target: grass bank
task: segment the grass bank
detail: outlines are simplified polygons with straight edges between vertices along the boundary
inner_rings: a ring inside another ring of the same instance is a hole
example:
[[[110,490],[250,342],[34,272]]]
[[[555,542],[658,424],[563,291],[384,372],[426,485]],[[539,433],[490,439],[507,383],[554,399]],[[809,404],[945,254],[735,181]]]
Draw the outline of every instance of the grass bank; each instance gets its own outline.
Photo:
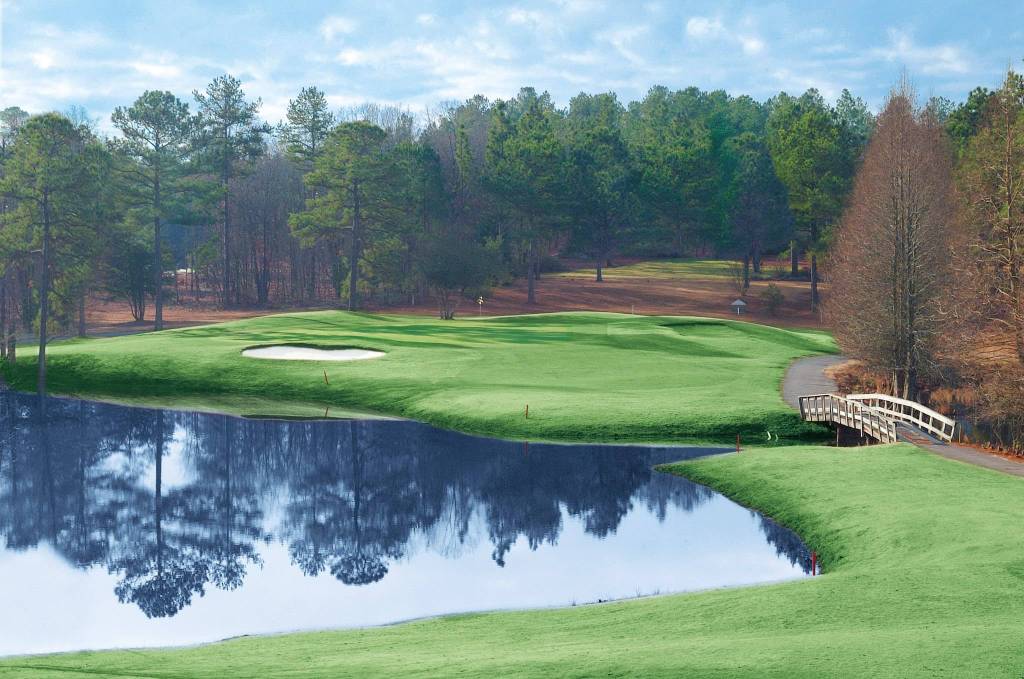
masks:
[[[245,415],[323,415],[325,411],[366,411],[417,419],[437,426],[490,436],[572,441],[694,441],[731,440],[738,432],[750,440],[762,440],[766,429],[790,437],[808,436],[819,430],[804,423],[781,400],[778,386],[787,365],[798,356],[835,351],[832,339],[822,332],[785,330],[753,324],[702,318],[638,316],[600,313],[568,313],[442,321],[422,317],[316,312],[270,316],[193,328],[130,336],[53,344],[50,351],[49,387],[52,392],[113,399],[139,404],[218,408]],[[346,363],[259,360],[241,356],[243,348],[272,344],[371,348],[387,352],[384,358]],[[14,369],[5,366],[6,377],[17,389],[35,389],[35,359],[25,351]]]
[[[239,639],[191,649],[74,654],[0,661],[0,676],[59,677],[85,672],[94,677],[185,677],[227,679],[235,677],[507,676],[544,677],[620,676],[669,677],[771,677],[874,676],[897,677],[1020,677],[1024,662],[1024,644],[1017,633],[1024,614],[1024,526],[1018,516],[1024,481],[940,458],[906,445],[851,449],[804,447],[765,449],[674,465],[670,469],[710,485],[795,527],[824,557],[825,575],[792,583],[661,597],[570,609],[455,616],[385,628]]]

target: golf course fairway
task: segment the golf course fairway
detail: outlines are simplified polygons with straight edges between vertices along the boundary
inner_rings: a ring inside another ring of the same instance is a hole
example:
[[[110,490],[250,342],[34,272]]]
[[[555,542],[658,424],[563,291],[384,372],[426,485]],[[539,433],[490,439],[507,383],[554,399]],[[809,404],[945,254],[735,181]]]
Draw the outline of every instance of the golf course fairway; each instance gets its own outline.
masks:
[[[116,651],[0,660],[0,676],[185,677],[224,679],[251,677],[501,676],[546,677],[638,676],[643,677],[1021,677],[1024,647],[1018,632],[1024,613],[1024,527],[1018,515],[1024,480],[954,462],[902,444],[848,449],[803,446],[755,450],[674,465],[671,470],[707,484],[797,530],[821,556],[825,570],[822,576],[789,583],[666,596],[563,609],[452,616],[381,628],[238,639],[186,649]]]
[[[331,311],[270,316],[181,330],[52,344],[49,353],[49,391],[132,403],[220,410],[245,415],[343,415],[358,411],[416,419],[439,427],[488,436],[560,441],[631,442],[731,441],[739,433],[747,442],[765,441],[769,431],[784,438],[819,437],[823,429],[804,423],[781,399],[778,386],[788,364],[799,356],[835,352],[834,341],[825,332],[786,330],[742,322],[684,317],[654,317],[599,313],[568,313],[444,321],[421,317],[360,314]],[[245,349],[282,345],[382,351],[385,355],[374,360],[348,362],[259,360],[241,355]],[[16,389],[35,390],[35,356],[24,346],[15,368],[7,368],[5,377]]]

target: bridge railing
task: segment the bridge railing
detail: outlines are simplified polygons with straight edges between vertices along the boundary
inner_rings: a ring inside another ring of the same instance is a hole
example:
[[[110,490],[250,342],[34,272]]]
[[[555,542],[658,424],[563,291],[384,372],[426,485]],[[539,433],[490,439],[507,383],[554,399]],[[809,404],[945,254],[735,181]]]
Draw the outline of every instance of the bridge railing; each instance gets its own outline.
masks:
[[[883,443],[895,443],[897,439],[896,423],[882,411],[859,401],[831,394],[819,394],[799,397],[800,416],[806,421],[813,421],[835,423],[857,430]]]
[[[846,399],[860,403],[883,412],[891,418],[913,425],[947,442],[951,442],[955,434],[956,428],[956,421],[916,402],[883,394],[873,393],[871,394],[849,394]]]

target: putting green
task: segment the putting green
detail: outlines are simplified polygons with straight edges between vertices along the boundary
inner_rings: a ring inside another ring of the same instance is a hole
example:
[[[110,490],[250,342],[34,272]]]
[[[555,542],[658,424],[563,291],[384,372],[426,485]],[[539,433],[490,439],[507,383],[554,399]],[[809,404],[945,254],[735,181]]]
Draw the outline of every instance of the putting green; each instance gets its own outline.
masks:
[[[278,315],[182,330],[54,344],[50,352],[49,388],[52,392],[109,398],[130,402],[193,407],[230,403],[228,410],[245,414],[322,415],[325,410],[366,411],[412,418],[447,428],[492,436],[575,441],[732,441],[738,433],[749,442],[765,440],[767,429],[785,438],[815,435],[822,430],[802,422],[780,397],[779,384],[787,365],[798,356],[835,351],[834,341],[824,332],[780,329],[742,322],[684,317],[653,317],[598,313],[570,313],[442,321],[421,317],[319,312]],[[375,360],[344,362],[250,360],[241,354],[245,349],[273,345],[303,346],[327,350],[356,348],[386,352]],[[35,389],[34,358],[25,350],[14,369],[6,368],[6,377],[17,389]]]
[[[243,350],[242,355],[246,357],[267,360],[337,361],[367,360],[381,357],[385,353],[376,351],[349,348],[341,349],[323,349],[294,345],[276,345],[278,346],[258,347]]]

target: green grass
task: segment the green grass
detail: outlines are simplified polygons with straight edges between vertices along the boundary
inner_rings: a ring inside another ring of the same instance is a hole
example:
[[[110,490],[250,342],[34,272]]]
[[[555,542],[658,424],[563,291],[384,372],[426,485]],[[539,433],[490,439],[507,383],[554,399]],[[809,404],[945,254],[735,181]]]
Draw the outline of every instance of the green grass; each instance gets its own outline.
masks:
[[[802,534],[824,559],[824,576],[790,583],[669,596],[568,609],[455,616],[383,628],[240,639],[188,649],[74,654],[0,661],[0,676],[65,677],[77,672],[95,677],[187,677],[219,679],[259,676],[316,677],[428,676],[531,677],[641,676],[646,677],[1020,677],[1024,671],[1024,644],[1019,633],[1024,611],[1024,524],[1019,517],[1024,480],[946,460],[907,445],[849,449],[806,447],[763,449],[675,465],[670,469],[718,488],[747,505],[763,509]]]
[[[733,277],[733,268],[740,264],[732,260],[684,259],[660,259],[601,269],[604,278],[611,279],[647,278],[660,279],[700,280],[715,279],[729,279]],[[571,278],[594,277],[597,272],[592,268],[557,273],[552,275]],[[769,271],[767,267],[760,276],[751,270],[751,277],[755,280],[768,277]]]
[[[798,356],[835,351],[835,344],[827,334],[711,319],[575,313],[442,321],[419,317],[319,312],[270,316],[204,327],[52,345],[49,355],[49,387],[52,392],[114,399],[133,403],[219,409],[243,414],[322,415],[324,411],[369,412],[413,418],[438,426],[491,436],[574,441],[729,441],[739,432],[749,441],[764,439],[765,429],[790,437],[814,435],[822,430],[802,422],[780,399],[779,382],[787,365]],[[384,358],[349,363],[272,361],[242,357],[243,348],[281,343],[372,348],[387,352]],[[25,351],[14,369],[6,368],[6,377],[16,388],[35,389],[34,358]]]

